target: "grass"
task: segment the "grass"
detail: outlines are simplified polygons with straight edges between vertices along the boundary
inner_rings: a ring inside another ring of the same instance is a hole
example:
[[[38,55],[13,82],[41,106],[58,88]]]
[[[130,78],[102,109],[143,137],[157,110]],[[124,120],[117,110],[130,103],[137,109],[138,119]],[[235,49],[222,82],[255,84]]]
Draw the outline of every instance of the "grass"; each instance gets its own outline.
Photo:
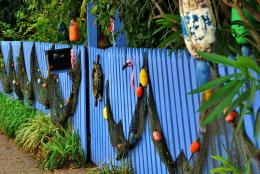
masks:
[[[100,174],[134,174],[135,172],[133,168],[132,167],[131,162],[126,160],[127,161],[121,161],[120,165],[117,165],[115,162],[111,161],[108,163],[103,165],[99,168],[97,173]]]
[[[51,170],[64,167],[68,167],[77,168],[83,166],[84,162],[85,162],[83,150],[80,144],[80,140],[79,135],[74,133],[70,126],[67,130],[58,125],[53,125],[49,117],[24,104],[17,100],[11,99],[7,97],[0,93],[0,130],[7,134],[9,138],[10,137],[15,138],[16,145],[23,147],[25,150],[30,151],[35,153],[40,161],[40,166],[44,169]]]
[[[74,133],[71,127],[70,126],[67,130],[63,129],[62,132],[57,132],[53,138],[53,139],[46,143],[43,143],[40,152],[40,160],[42,168],[45,169],[51,170],[65,166],[69,166],[71,168],[77,168],[83,166],[85,160],[83,150],[80,144],[80,140],[79,135]]]
[[[0,129],[7,134],[8,137],[12,137],[13,139],[16,135],[17,130],[18,131],[22,124],[27,122],[30,119],[34,118],[36,115],[36,110],[27,106],[24,105],[19,101],[12,99],[9,98],[0,93],[0,104],[1,102],[0,109]]]
[[[45,115],[41,113],[37,113],[37,117],[31,118],[26,123],[22,124],[19,131],[17,131],[17,135],[16,136],[15,141],[18,146],[22,147],[26,150],[34,152],[40,147],[40,145],[47,142],[59,131],[60,127],[58,126],[53,125],[50,118]]]

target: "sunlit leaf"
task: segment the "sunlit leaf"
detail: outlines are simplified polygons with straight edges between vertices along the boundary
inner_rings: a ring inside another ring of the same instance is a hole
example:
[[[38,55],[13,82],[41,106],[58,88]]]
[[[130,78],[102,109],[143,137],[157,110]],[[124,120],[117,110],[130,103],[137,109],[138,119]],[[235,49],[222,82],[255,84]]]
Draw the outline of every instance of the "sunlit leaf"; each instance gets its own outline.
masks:
[[[235,88],[231,91],[230,92],[224,99],[223,97],[223,100],[209,115],[203,123],[204,127],[205,126],[211,123],[215,120],[221,116],[224,109],[224,108],[230,104],[233,98],[237,93],[243,84],[242,80],[241,82],[240,80],[239,82]]]
[[[260,131],[260,108],[259,106],[256,116],[256,118],[254,126],[254,136],[256,140],[258,139]]]
[[[196,89],[191,91],[191,92],[188,93],[190,94],[199,93],[206,90],[206,89],[210,89],[215,87],[216,86],[224,83],[228,81],[232,78],[234,77],[238,77],[242,75],[241,73],[235,74],[237,73],[234,73],[226,76],[220,77],[214,80],[209,82],[202,86]]]
[[[212,63],[222,64],[226,66],[230,66],[241,70],[243,73],[244,69],[244,68],[240,66],[237,62],[224,56],[211,53],[199,52],[198,51],[198,55],[204,58],[209,61],[214,62]]]
[[[217,101],[218,101],[228,93],[236,86],[239,81],[240,80],[234,80],[230,82],[226,85],[222,87],[217,91],[215,91],[208,101],[207,101],[201,105],[201,108],[200,106],[199,111],[203,111],[210,107],[213,104]]]
[[[238,58],[237,56],[238,63],[242,66],[244,66],[253,70],[259,74],[260,74],[260,68],[257,64],[253,59],[249,57],[239,56]]]

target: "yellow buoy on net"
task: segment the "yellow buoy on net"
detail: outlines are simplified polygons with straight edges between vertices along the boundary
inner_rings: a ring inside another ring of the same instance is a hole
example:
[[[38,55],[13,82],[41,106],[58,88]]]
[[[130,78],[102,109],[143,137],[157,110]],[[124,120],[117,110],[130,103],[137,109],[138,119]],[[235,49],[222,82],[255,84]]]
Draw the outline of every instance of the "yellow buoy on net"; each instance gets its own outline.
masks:
[[[108,120],[108,112],[107,107],[104,107],[103,111],[103,115],[106,120]]]
[[[211,89],[209,89],[205,91],[204,94],[204,100],[205,102],[209,100],[213,94],[213,90]]]
[[[140,82],[142,86],[146,87],[149,81],[147,71],[146,73],[145,69],[142,69],[140,73]]]

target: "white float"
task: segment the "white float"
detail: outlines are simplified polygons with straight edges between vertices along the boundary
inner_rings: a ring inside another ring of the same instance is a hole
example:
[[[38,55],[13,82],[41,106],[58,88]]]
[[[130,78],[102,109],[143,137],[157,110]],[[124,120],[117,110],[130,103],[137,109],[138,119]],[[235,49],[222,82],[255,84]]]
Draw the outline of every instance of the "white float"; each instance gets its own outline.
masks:
[[[183,34],[185,41],[186,47],[193,57],[198,58],[197,51],[208,52],[212,52],[216,38],[215,36],[216,30],[216,28],[211,11],[207,0],[179,0],[180,7],[180,11],[182,26]]]

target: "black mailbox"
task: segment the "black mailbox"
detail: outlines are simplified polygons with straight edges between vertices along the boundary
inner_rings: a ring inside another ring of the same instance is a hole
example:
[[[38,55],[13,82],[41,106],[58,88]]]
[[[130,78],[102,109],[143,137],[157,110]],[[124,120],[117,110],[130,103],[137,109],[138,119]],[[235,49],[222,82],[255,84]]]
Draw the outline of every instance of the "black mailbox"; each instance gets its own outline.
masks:
[[[64,49],[49,50],[47,51],[46,52],[47,63],[51,74],[55,74],[57,73],[70,71],[71,67],[71,48],[66,48]]]

